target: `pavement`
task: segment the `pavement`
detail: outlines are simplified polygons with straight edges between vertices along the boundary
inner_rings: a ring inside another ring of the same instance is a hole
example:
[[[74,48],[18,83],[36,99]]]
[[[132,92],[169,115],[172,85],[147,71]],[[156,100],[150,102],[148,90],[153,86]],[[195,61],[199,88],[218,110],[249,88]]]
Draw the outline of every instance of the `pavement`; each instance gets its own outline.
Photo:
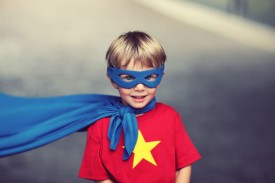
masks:
[[[273,183],[275,179],[273,171],[275,167],[275,162],[273,158],[275,151],[274,145],[275,139],[274,135],[275,119],[274,111],[275,101],[275,54],[237,41],[213,32],[179,21],[136,2],[123,0],[111,1],[105,0],[101,1],[75,0],[70,1],[60,0],[37,1],[33,0],[19,1],[0,1],[0,91],[14,95],[25,96],[52,96],[79,93],[96,93],[117,94],[110,85],[105,74],[106,63],[104,59],[106,51],[112,40],[122,33],[132,30],[143,30],[154,36],[160,41],[167,53],[166,73],[157,94],[157,99],[174,107],[181,115],[187,130],[194,143],[202,155],[202,159],[193,165],[192,183],[233,183],[241,183],[245,182],[254,183]],[[0,159],[0,183],[27,183],[31,182],[42,183],[54,183],[58,182],[73,183],[90,182],[77,177],[85,142],[85,133],[77,133],[48,145],[28,152]]]

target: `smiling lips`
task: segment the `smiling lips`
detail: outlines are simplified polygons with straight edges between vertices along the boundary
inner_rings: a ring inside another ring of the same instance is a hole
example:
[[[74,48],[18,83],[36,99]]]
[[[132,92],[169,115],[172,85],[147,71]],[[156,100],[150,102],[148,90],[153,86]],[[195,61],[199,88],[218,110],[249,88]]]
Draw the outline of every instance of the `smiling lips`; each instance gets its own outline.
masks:
[[[146,96],[146,95],[142,96],[131,96],[134,100],[136,102],[143,102]]]
[[[143,95],[145,96],[132,96],[133,98],[142,99],[140,98],[145,98],[147,96]]]

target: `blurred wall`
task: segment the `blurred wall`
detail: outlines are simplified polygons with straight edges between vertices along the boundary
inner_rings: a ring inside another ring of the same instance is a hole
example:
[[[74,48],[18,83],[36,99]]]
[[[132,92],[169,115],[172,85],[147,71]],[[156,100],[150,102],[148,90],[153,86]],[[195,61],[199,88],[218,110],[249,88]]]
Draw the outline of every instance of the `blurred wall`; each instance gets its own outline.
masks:
[[[275,1],[273,0],[260,0],[262,1],[255,0],[186,0],[188,1],[196,2],[211,7],[216,8],[223,11],[245,18],[261,22],[261,23],[274,27],[275,25],[275,18],[274,20],[275,14]]]

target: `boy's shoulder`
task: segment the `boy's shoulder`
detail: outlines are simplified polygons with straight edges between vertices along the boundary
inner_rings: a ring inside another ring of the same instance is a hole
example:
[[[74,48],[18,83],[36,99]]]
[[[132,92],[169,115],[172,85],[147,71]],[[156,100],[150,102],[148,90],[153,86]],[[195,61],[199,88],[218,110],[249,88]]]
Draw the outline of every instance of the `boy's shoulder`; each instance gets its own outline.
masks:
[[[178,112],[171,106],[167,104],[165,104],[161,102],[157,102],[156,106],[156,110],[159,112],[166,112],[178,114]]]

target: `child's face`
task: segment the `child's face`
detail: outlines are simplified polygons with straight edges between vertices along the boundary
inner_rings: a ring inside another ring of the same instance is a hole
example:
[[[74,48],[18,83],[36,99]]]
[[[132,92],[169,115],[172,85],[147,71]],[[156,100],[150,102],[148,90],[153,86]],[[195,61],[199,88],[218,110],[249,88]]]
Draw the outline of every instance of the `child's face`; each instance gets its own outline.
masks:
[[[113,87],[118,90],[121,97],[124,105],[129,105],[135,108],[142,108],[146,106],[155,96],[158,85],[156,88],[150,88],[146,86],[143,84],[138,84],[132,88],[129,89],[120,87],[116,84],[113,81],[112,83]],[[126,68],[122,68],[126,70],[139,71],[143,71],[153,69],[155,68],[142,66],[139,64],[134,64],[134,62],[132,59],[131,61]],[[126,81],[132,78],[128,77],[130,76],[125,75],[121,75],[121,78]],[[154,75],[150,78],[153,79],[154,79]]]

